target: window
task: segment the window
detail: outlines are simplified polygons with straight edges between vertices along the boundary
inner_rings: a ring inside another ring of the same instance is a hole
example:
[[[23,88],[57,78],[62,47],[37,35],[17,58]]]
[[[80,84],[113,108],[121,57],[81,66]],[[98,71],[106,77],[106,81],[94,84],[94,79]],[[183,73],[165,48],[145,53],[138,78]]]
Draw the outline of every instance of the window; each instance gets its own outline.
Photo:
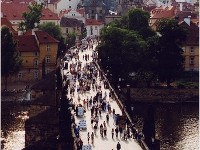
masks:
[[[47,49],[46,47],[47,52],[50,52],[50,46],[51,45],[47,44]]]
[[[46,69],[45,73],[46,71],[46,74],[50,73],[50,69]]]
[[[18,79],[22,79],[22,72],[19,72],[18,75]]]
[[[190,57],[190,65],[194,65],[194,57]]]
[[[94,14],[94,10],[92,10],[92,14]]]
[[[39,73],[38,75],[38,71],[34,71],[34,79],[38,79]]]
[[[97,30],[97,26],[95,26],[95,30]]]
[[[190,53],[194,53],[194,48],[192,47],[190,47]]]
[[[66,28],[66,33],[68,33],[68,28]]]
[[[38,56],[38,52],[35,52],[35,56]]]
[[[95,19],[95,16],[91,16],[92,19]]]
[[[100,10],[99,13],[102,13],[102,10]]]
[[[71,8],[71,6],[68,7]]]
[[[37,67],[38,65],[38,59],[34,59],[34,67]]]
[[[50,56],[46,56],[46,63],[50,63]]]
[[[184,47],[182,47],[183,53],[185,53],[186,48]]]
[[[28,60],[24,61],[27,63],[28,63]]]

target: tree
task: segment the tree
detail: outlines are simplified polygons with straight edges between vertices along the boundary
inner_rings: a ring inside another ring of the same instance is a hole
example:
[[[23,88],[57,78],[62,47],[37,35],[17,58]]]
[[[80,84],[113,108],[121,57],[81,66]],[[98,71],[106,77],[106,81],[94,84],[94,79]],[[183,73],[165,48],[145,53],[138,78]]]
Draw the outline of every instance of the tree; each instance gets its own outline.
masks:
[[[12,75],[18,72],[21,67],[22,63],[22,60],[20,60],[18,53],[16,49],[16,44],[13,39],[13,36],[9,29],[10,28],[4,27],[1,30],[1,43],[2,41],[1,50],[1,56],[2,54],[1,61],[1,66],[2,76],[5,77],[5,90],[7,90],[7,80],[10,74],[11,75]]]
[[[128,28],[131,30],[138,31],[141,36],[145,39],[147,38],[155,35],[155,33],[149,26],[149,22],[150,16],[149,12],[144,11],[141,9],[131,9],[128,13]]]
[[[57,25],[53,22],[45,22],[47,23],[42,23],[44,24],[39,25],[39,29],[45,32],[46,32],[53,37],[58,40],[60,40],[62,36],[61,33],[61,29],[59,25]]]
[[[44,5],[43,3],[39,4],[40,3],[32,2],[34,3],[30,3],[32,4],[28,6],[28,11],[23,13],[22,16],[24,20],[24,22],[21,22],[19,25],[19,29],[23,31],[24,29],[27,30],[32,29],[36,27],[37,26],[35,25],[40,23],[40,19],[42,15],[42,10]]]
[[[66,40],[67,48],[69,48],[75,45],[76,36],[75,32],[71,32],[73,33],[68,33]]]
[[[182,54],[183,52],[182,48],[182,43],[186,38],[186,30],[178,24],[178,21],[174,19],[163,19],[157,23],[157,30],[161,35],[159,42],[160,48],[157,53],[158,66],[157,69],[158,78],[163,82],[166,82],[168,87],[170,87],[170,83],[177,79],[183,70],[184,58]]]
[[[127,30],[128,29],[121,29],[114,26],[107,26],[102,30],[101,35],[101,43],[98,48],[99,52],[99,56],[101,60],[101,64],[102,66],[105,70],[109,70],[113,77],[117,79],[120,76],[125,78],[130,73],[133,71],[138,69],[139,62],[138,59],[140,52],[141,51],[142,51],[145,46],[145,42],[141,38],[136,32]]]

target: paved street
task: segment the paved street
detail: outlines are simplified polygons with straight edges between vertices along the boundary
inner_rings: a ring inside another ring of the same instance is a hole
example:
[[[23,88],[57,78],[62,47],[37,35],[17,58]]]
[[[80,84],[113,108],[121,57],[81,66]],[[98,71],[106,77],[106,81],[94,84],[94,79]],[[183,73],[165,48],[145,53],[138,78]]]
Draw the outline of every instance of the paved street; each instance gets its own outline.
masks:
[[[121,150],[142,150],[138,143],[135,139],[129,137],[126,141],[122,138],[120,138],[120,134],[119,134],[117,139],[115,132],[114,133],[114,137],[112,140],[112,129],[116,129],[116,125],[115,125],[113,117],[113,113],[108,113],[108,109],[105,110],[107,111],[101,111],[101,117],[98,111],[97,115],[99,118],[98,127],[96,133],[96,135],[94,135],[94,142],[92,145],[91,134],[93,131],[94,133],[94,127],[95,123],[91,124],[91,109],[93,105],[99,107],[100,107],[100,102],[98,101],[94,104],[92,101],[92,105],[87,108],[86,103],[88,98],[89,101],[91,97],[91,95],[93,100],[97,93],[98,92],[102,93],[102,98],[106,102],[106,106],[110,105],[111,109],[111,110],[115,109],[115,114],[119,114],[121,115],[122,113],[120,109],[115,100],[112,99],[109,95],[110,91],[109,90],[104,88],[104,83],[100,80],[100,76],[98,70],[93,68],[92,70],[94,75],[96,70],[97,73],[97,78],[93,75],[92,75],[92,79],[94,79],[95,77],[95,82],[96,83],[92,84],[89,79],[84,82],[85,85],[89,85],[90,89],[85,91],[82,88],[80,81],[81,78],[85,79],[84,76],[84,72],[86,72],[86,74],[91,74],[86,68],[87,64],[89,64],[93,61],[91,56],[93,52],[92,48],[88,48],[85,50],[79,50],[78,54],[79,58],[79,60],[81,63],[81,69],[78,69],[78,67],[76,64],[75,71],[79,70],[80,74],[79,80],[78,77],[70,73],[70,66],[71,66],[77,62],[79,62],[74,57],[70,60],[68,62],[68,69],[64,69],[62,70],[62,74],[67,76],[67,79],[70,79],[70,83],[68,89],[68,97],[73,99],[73,102],[76,106],[80,104],[85,107],[86,112],[85,112],[83,116],[81,117],[75,115],[75,120],[76,125],[78,125],[80,120],[86,120],[86,124],[87,128],[86,130],[80,130],[79,134],[81,139],[83,142],[83,146],[86,145],[91,145],[91,149],[94,150],[116,150],[118,141],[121,145]],[[107,134],[107,136],[105,136],[101,137],[100,132],[100,126],[104,121],[106,122]],[[97,44],[95,41],[93,44],[92,42],[93,48],[94,50]],[[109,121],[107,124],[106,117],[107,114],[109,114]],[[89,60],[85,61],[85,56],[88,55],[89,53]],[[90,136],[89,140],[89,144],[88,141],[88,133],[88,131]],[[72,86],[75,90],[73,95]],[[76,112],[72,110],[72,114]],[[85,84],[88,83],[90,84]]]

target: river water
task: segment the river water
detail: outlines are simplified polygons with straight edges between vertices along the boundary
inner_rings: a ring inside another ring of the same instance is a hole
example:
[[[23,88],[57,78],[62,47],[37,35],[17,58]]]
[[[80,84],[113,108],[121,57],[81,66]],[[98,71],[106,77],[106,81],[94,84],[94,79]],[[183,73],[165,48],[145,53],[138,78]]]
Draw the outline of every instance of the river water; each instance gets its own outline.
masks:
[[[160,139],[161,143],[161,150],[199,150],[199,109],[198,104],[154,104],[155,112],[156,136]],[[25,136],[24,125],[25,121],[28,117],[28,113],[29,107],[23,105],[19,103],[6,102],[2,102],[1,105],[1,145],[2,149],[7,150],[20,150],[24,148],[25,144]],[[145,104],[137,104],[135,108],[141,111],[139,112],[145,112]],[[142,124],[142,118],[138,116],[138,124]]]
[[[156,137],[160,140],[160,144],[161,150],[198,150],[199,148],[199,104],[197,103],[188,103],[182,104],[184,103],[179,103],[177,104],[173,103],[171,104],[152,104],[155,110],[155,119]],[[139,114],[138,116],[139,112],[136,116],[138,117],[137,121],[137,125],[141,127],[144,119],[143,120],[144,113],[148,111],[147,110],[149,104],[141,104],[141,103],[135,105],[137,111],[144,112]]]

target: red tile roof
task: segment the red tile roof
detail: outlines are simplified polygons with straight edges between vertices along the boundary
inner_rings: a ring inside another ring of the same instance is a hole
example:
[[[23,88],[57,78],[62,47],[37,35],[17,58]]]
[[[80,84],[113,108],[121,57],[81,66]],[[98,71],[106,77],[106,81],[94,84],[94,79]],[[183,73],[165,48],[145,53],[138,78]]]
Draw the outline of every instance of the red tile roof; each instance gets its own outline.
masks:
[[[184,21],[183,21],[179,24],[182,26],[186,28],[187,30],[187,38],[185,42],[184,41],[184,45],[197,46],[199,45],[199,28],[196,24],[191,21],[190,22],[190,26]]]
[[[12,3],[2,3],[1,8],[2,13],[3,11],[3,17],[5,17],[9,20],[23,20],[22,15],[22,13],[26,12],[28,9],[28,3],[14,3],[10,2]],[[59,17],[57,15],[47,8],[43,8],[42,13],[41,21],[42,20],[59,20]]]
[[[59,16],[61,19],[64,15],[69,13],[72,9],[66,9],[68,10],[64,9],[66,10],[61,10],[59,14]],[[83,8],[79,8],[81,9],[78,9],[75,11],[83,16],[85,12],[85,9]]]
[[[17,42],[17,49],[21,52],[39,52],[39,48],[38,46],[34,35],[18,35],[20,36],[16,36],[15,38]]]
[[[18,32],[14,30],[10,21],[6,18],[1,18],[1,28],[3,26],[7,26],[11,31],[14,35],[15,34]]]
[[[154,19],[166,18],[170,18],[174,17],[175,13],[175,7],[158,7],[154,9],[151,11],[151,18]]]
[[[47,33],[42,31],[35,31],[35,35],[36,35],[38,40],[40,44],[49,43],[58,43],[59,41],[54,38]]]
[[[86,19],[86,25],[100,25],[105,24],[103,22],[95,19]]]

